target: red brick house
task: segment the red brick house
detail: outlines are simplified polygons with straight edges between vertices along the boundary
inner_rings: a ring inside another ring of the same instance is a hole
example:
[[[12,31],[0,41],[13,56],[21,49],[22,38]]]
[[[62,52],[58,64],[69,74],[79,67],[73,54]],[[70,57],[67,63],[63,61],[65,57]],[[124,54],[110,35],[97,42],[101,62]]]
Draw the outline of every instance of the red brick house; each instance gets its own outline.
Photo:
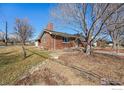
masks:
[[[61,49],[74,47],[81,46],[80,40],[78,35],[74,35],[60,32],[53,31],[53,25],[54,24],[50,23],[48,24],[46,29],[43,29],[45,30],[41,33],[36,41],[36,46],[39,46],[37,47],[42,48],[48,50],[52,50]]]

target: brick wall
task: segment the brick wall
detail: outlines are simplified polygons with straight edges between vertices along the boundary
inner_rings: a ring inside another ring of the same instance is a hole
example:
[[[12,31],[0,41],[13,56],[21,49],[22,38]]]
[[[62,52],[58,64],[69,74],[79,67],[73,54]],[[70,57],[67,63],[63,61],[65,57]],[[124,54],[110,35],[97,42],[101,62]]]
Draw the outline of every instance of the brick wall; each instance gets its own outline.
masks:
[[[45,34],[44,32],[44,34],[46,38],[46,43],[44,44],[42,39],[44,38],[41,39],[42,44],[40,45],[42,45],[44,49],[49,50],[63,49],[66,48],[75,47],[76,45],[75,41],[74,43],[74,38],[70,38],[70,41],[68,42],[63,42],[63,37],[57,36],[53,36],[48,33],[47,31]]]
[[[51,50],[53,49],[53,40],[51,39],[53,39],[51,35],[48,33],[46,33],[46,39],[47,37],[46,42],[46,49]]]
[[[44,33],[45,37],[45,44],[43,41],[43,36],[41,39],[42,44],[41,45],[44,49],[51,50],[53,49],[53,44],[52,46],[53,40],[51,39],[53,39],[51,35],[47,32]],[[47,27],[46,28],[46,29],[51,30],[53,30],[53,24],[52,23],[48,23]]]
[[[65,43],[64,41],[63,43],[63,37],[59,36],[54,36],[49,33],[50,32],[45,32],[44,34],[46,39],[45,40],[45,44],[42,39],[43,39],[44,36],[42,37],[40,42],[43,42],[39,45],[41,46],[45,49],[49,50],[60,49],[68,48],[76,46],[75,44],[77,43],[74,42],[74,38],[72,38],[71,37],[70,42]],[[49,30],[53,30],[53,24],[51,23],[49,23],[46,28]]]
[[[70,39],[70,42],[63,42],[63,38],[58,36],[57,35],[55,42],[56,49],[61,49],[68,48],[76,46],[75,45],[74,39]]]

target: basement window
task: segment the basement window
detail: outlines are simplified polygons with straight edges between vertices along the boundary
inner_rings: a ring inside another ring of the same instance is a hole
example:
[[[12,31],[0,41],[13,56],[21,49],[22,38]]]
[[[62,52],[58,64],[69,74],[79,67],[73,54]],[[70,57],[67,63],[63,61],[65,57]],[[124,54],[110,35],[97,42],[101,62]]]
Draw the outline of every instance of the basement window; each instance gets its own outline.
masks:
[[[63,42],[65,43],[69,42],[69,38],[63,37]]]

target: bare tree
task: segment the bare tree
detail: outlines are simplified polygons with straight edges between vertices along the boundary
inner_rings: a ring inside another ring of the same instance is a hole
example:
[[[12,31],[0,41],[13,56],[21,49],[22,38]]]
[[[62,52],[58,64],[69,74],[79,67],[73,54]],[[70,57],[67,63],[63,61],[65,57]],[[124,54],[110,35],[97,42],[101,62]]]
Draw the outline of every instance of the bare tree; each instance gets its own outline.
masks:
[[[26,57],[26,51],[24,47],[25,44],[27,40],[29,40],[33,35],[33,30],[31,25],[29,24],[27,19],[19,19],[17,18],[16,20],[14,30],[15,28],[16,34],[19,36],[20,40],[21,44],[22,42],[22,46],[24,57],[25,59]]]
[[[105,28],[105,24],[110,17],[119,9],[124,5],[124,4],[105,4],[106,3],[102,4],[88,4],[84,3],[86,4],[60,4],[56,7],[53,9],[51,13],[53,17],[57,20],[58,18],[58,21],[63,23],[70,28],[76,31],[81,32],[82,32],[83,36],[85,37],[86,45],[85,51],[88,56],[91,52],[91,46],[92,44],[95,40],[100,34],[100,33],[105,30],[102,30]],[[112,6],[114,5],[114,7]]]
[[[8,37],[8,41],[12,43],[10,44],[16,44],[20,42],[19,36],[15,33],[10,33]]]
[[[117,11],[116,10],[115,14],[112,15],[106,23],[107,31],[111,38],[113,43],[113,49],[118,49],[120,41],[121,43],[124,38],[124,7],[123,7],[121,8]]]
[[[120,45],[124,47],[124,37],[123,35],[121,42],[120,40]],[[124,35],[124,32],[123,33]]]
[[[4,32],[0,31],[0,40],[4,40],[5,34]]]
[[[5,44],[7,47],[8,37],[8,24],[6,20],[5,25],[5,34],[6,32],[5,37]]]
[[[8,38],[8,23],[9,22],[5,21],[5,28],[4,32],[5,30],[4,34],[5,33],[2,37],[4,38],[5,45],[7,46]]]

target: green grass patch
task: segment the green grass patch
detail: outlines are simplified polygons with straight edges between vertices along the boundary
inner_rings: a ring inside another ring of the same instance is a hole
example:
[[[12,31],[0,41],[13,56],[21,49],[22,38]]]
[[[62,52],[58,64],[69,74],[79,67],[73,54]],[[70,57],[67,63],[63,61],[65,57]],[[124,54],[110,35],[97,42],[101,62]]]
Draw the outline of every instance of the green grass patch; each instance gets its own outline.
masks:
[[[21,47],[14,46],[12,47],[1,48],[0,51],[0,85],[11,85],[15,83],[23,74],[24,76],[24,73],[28,72],[28,71],[31,67],[43,62],[45,59],[49,57],[49,53],[46,51],[47,52],[42,51],[44,52],[40,51],[40,52],[36,49],[31,49],[27,47],[26,48],[26,49],[30,50],[32,50],[30,51],[27,51],[27,58],[25,59],[23,59],[22,51]],[[39,54],[43,56],[41,56],[37,55]],[[32,52],[31,51],[32,51],[34,51]]]

